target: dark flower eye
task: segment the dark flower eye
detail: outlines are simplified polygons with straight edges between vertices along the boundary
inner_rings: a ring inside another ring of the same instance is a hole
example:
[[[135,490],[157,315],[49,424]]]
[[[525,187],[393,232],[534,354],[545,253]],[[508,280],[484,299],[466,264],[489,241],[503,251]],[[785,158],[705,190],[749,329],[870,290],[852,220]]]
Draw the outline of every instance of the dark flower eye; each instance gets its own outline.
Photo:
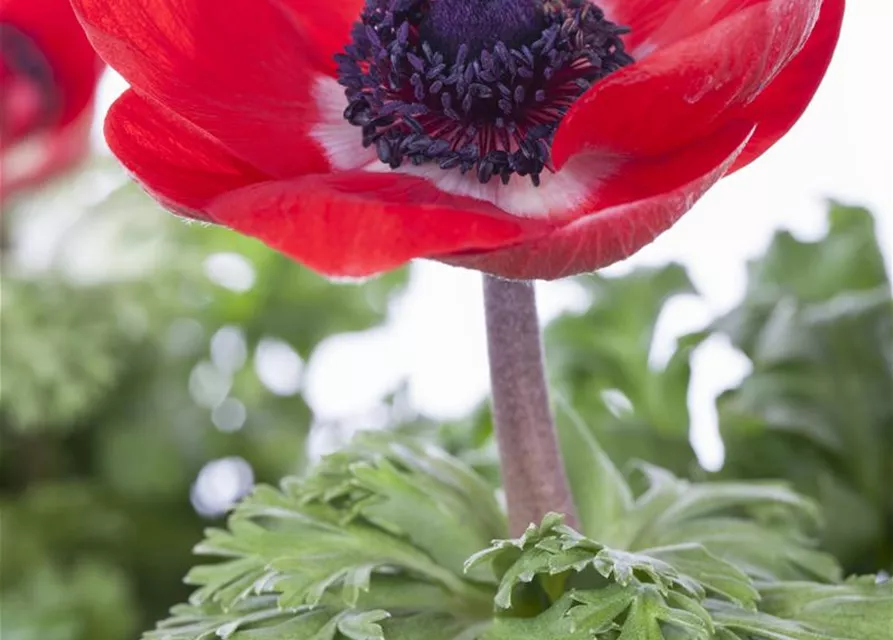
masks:
[[[497,176],[506,185],[512,175],[529,176],[534,185],[540,185],[540,174],[548,167],[552,137],[561,119],[576,98],[598,80],[634,60],[625,52],[621,36],[629,30],[607,21],[602,10],[586,0],[404,0],[368,0],[345,52],[337,56],[340,83],[346,88],[348,103],[343,117],[361,130],[363,146],[375,146],[379,160],[394,169],[405,163],[435,163],[443,170],[473,171],[482,184]]]

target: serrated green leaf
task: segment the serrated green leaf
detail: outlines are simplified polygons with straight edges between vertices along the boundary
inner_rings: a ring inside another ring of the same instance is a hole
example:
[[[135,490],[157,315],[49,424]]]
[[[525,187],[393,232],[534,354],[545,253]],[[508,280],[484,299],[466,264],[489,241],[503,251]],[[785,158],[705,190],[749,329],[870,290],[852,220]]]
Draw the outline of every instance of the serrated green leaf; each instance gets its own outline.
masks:
[[[834,637],[811,628],[797,621],[783,619],[757,611],[751,611],[733,607],[725,603],[718,603],[708,602],[708,607],[716,624],[729,633],[736,633],[745,638],[758,638],[762,640],[849,640]]]
[[[313,632],[334,640],[336,634],[354,640],[383,640],[385,617],[426,614],[468,619],[464,626],[476,624],[492,608],[492,589],[459,575],[451,563],[459,562],[452,544],[476,550],[487,542],[483,535],[497,533],[486,528],[505,526],[487,483],[441,452],[380,434],[361,435],[352,446],[323,462],[305,479],[285,480],[280,490],[261,485],[237,507],[229,519],[227,530],[211,529],[195,551],[225,559],[221,563],[195,568],[186,579],[198,587],[191,600],[194,607],[227,612],[228,618],[212,627],[220,631],[279,636],[282,625],[245,630],[255,618],[228,615],[263,596],[274,596],[275,609],[300,613],[316,605],[330,612],[351,611],[332,618]],[[304,617],[306,630],[315,618]],[[430,526],[439,526],[442,530],[432,534]],[[494,513],[486,514],[489,499]],[[195,631],[195,625],[179,625]]]
[[[708,552],[706,548],[699,544],[689,543],[643,550],[641,554],[663,561],[684,576],[688,576],[694,584],[688,586],[691,593],[698,584],[714,596],[719,596],[746,608],[755,608],[760,595],[746,574],[729,562],[722,560]]]
[[[459,573],[467,557],[488,544],[490,540],[503,536],[506,529],[505,518],[497,504],[491,487],[464,466],[432,447],[426,449],[417,443],[407,440],[393,440],[378,434],[362,434],[355,439],[349,454],[337,454],[324,463],[307,482],[305,500],[313,498],[336,503],[352,516],[360,516],[395,535],[408,537],[440,564]],[[487,575],[478,575],[477,579],[486,579]]]
[[[573,598],[568,595],[557,602],[546,611],[534,617],[528,618],[521,618],[499,617],[479,636],[478,640],[583,640],[592,636],[587,629],[575,629],[573,620],[565,615],[573,604]]]
[[[612,539],[624,540],[624,548],[636,550],[686,543],[701,543],[711,554],[732,563],[752,577],[761,579],[804,578],[839,579],[840,570],[833,559],[812,549],[813,544],[802,530],[816,527],[817,511],[813,503],[778,484],[720,483],[716,482],[692,483],[676,478],[665,470],[644,463],[639,468],[648,482],[648,489],[637,499],[633,508],[622,522],[622,529],[612,533]]]
[[[339,615],[337,625],[339,632],[352,640],[385,640],[384,633],[379,623],[389,618],[390,614],[386,611],[380,610],[357,612],[346,611]]]
[[[605,577],[611,579],[624,586],[635,582],[647,581],[653,583],[662,595],[667,595],[672,588],[681,589],[694,598],[701,599],[705,596],[705,590],[696,581],[686,580],[672,566],[653,556],[605,548],[598,552],[593,561],[594,566],[599,573]]]
[[[596,633],[616,632],[630,638],[651,637],[667,640],[677,637],[710,640],[714,628],[708,613],[700,603],[709,592],[752,609],[758,596],[746,574],[694,544],[635,553],[608,548],[584,537],[563,525],[555,514],[550,514],[539,527],[531,526],[520,538],[495,542],[491,547],[472,558],[471,563],[488,562],[496,567],[506,566],[494,601],[498,608],[517,615],[546,610],[542,614],[523,622],[510,622],[500,618],[494,624],[493,638],[526,638],[530,634],[580,633],[587,638]],[[587,584],[586,588],[566,592],[564,596],[553,597],[546,584],[554,576],[562,576],[563,585]],[[569,604],[566,598],[569,592],[572,600]]]
[[[839,580],[840,568],[834,558],[815,549],[815,541],[797,533],[773,528],[754,520],[732,517],[710,517],[677,524],[673,529],[660,535],[660,542],[667,545],[682,544],[695,541],[705,546],[710,552],[732,564],[756,580],[770,581],[777,579],[789,580],[807,577],[828,582]]]
[[[477,640],[480,634],[490,623],[477,621],[461,620],[444,614],[432,613],[417,613],[403,616],[395,616],[382,623],[386,640]]]
[[[576,591],[571,593],[572,600],[585,606],[575,607],[569,611],[568,615],[574,622],[575,628],[588,629],[593,633],[598,633],[616,627],[615,620],[619,618],[623,612],[627,610],[639,594],[638,586],[630,585],[611,584],[606,587],[597,591]]]
[[[893,632],[893,582],[878,582],[873,575],[858,579],[851,579],[845,583],[832,585],[800,582],[770,584],[761,587],[761,609],[769,614],[802,622],[833,636],[852,640],[889,637]]]
[[[643,596],[636,599],[631,606],[622,627],[618,640],[665,640],[661,628],[659,615],[662,609],[662,595],[652,588],[644,591]]]

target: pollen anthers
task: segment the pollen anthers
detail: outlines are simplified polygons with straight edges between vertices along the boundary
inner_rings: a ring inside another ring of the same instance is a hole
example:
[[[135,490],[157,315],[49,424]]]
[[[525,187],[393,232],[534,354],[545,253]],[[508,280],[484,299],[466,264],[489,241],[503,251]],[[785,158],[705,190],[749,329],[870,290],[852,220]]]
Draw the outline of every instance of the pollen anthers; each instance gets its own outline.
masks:
[[[417,165],[435,163],[445,170],[473,171],[480,182],[487,183],[496,175],[507,185],[512,175],[527,176],[538,186],[541,173],[549,168],[550,146],[559,122],[575,100],[596,81],[632,61],[620,39],[629,29],[609,22],[599,8],[585,0],[368,0],[344,53],[337,55],[339,79],[349,101],[343,117],[361,130],[363,146],[374,146],[379,160],[395,170],[407,162]]]

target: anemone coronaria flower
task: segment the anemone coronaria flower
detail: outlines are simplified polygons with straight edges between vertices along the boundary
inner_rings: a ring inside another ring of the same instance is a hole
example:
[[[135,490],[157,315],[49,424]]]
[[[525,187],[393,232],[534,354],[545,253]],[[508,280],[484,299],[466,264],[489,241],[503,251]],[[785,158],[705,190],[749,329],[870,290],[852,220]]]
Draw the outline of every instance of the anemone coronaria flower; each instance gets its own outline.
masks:
[[[131,83],[109,112],[104,129],[113,152],[151,195],[176,214],[227,226],[257,238],[315,270],[329,276],[366,276],[422,256],[510,278],[551,279],[591,270],[627,257],[668,228],[723,176],[752,162],[787,132],[805,110],[825,72],[838,37],[845,0],[481,0],[73,0],[84,27],[100,55]]]
[[[67,0],[0,0],[0,165],[0,197],[6,197],[15,191],[36,185],[70,168],[87,155],[94,94],[103,65],[87,39]]]

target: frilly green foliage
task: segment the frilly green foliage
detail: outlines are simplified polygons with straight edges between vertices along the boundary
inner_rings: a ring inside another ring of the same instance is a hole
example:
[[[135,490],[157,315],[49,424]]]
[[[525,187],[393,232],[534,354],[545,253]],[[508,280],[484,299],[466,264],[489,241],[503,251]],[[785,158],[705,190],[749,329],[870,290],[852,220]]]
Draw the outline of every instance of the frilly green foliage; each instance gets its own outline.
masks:
[[[0,287],[0,314],[4,339],[0,343],[0,410],[4,413],[8,427],[22,432],[34,429],[64,429],[84,419],[113,388],[127,367],[128,358],[145,336],[128,329],[126,294],[117,287],[75,287],[59,281],[33,281],[4,278]]]
[[[738,484],[691,485],[653,467],[643,469],[651,486],[638,496],[592,440],[587,447],[593,484],[615,493],[614,510],[606,510],[600,530],[615,541],[609,546],[563,525],[561,516],[551,514],[517,539],[504,539],[505,522],[488,483],[457,460],[429,445],[383,433],[360,434],[349,447],[324,460],[303,479],[287,479],[278,490],[261,486],[234,510],[227,530],[211,530],[197,551],[223,560],[194,569],[186,580],[197,587],[188,605],[179,606],[144,640],[337,640],[509,640],[536,639],[677,640],[863,640],[886,624],[885,614],[893,602],[893,587],[866,580],[840,584],[834,560],[811,549],[800,526],[815,516],[814,506],[782,487]],[[834,608],[855,607],[864,614],[844,627],[834,622]]]
[[[279,490],[262,486],[242,502],[229,519],[229,530],[210,530],[197,552],[227,558],[224,562],[193,569],[186,581],[198,587],[188,605],[174,609],[172,618],[144,637],[151,640],[206,638],[238,632],[232,638],[383,638],[384,629],[393,630],[393,638],[420,628],[443,631],[476,624],[489,613],[492,575],[462,575],[463,560],[505,532],[505,522],[489,487],[460,463],[436,450],[409,442],[390,442],[379,434],[358,437],[352,447],[328,458],[304,480],[288,479]]]

